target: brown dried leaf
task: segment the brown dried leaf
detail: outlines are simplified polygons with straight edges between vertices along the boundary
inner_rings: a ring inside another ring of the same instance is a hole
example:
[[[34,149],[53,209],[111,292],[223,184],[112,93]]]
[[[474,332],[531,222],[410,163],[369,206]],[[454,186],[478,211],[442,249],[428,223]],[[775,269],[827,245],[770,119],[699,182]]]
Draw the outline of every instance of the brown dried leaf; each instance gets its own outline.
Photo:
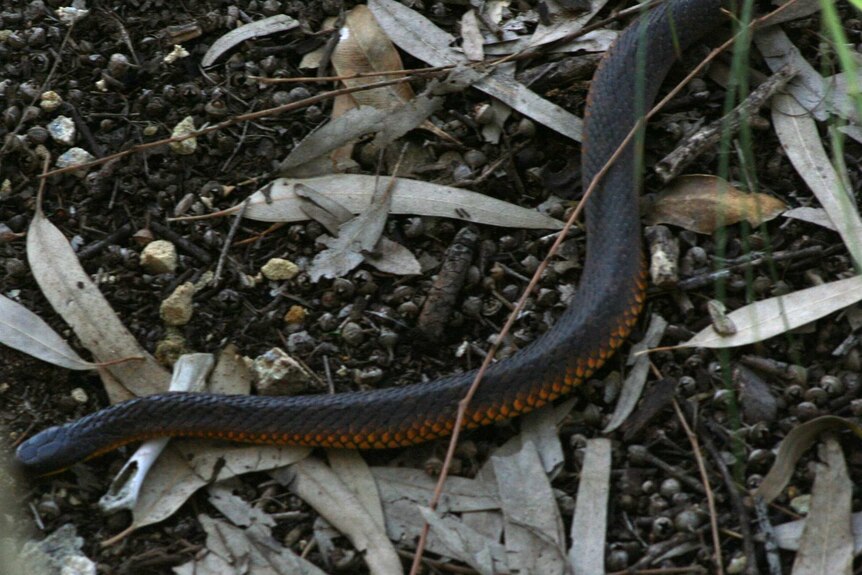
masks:
[[[379,25],[367,6],[360,4],[353,8],[347,15],[345,23],[340,32],[340,40],[332,55],[331,61],[339,76],[351,76],[362,73],[403,70],[403,64],[397,50]],[[370,106],[383,110],[388,110],[413,99],[414,93],[409,84],[405,83],[353,93],[353,98],[358,104]],[[370,77],[344,79],[343,83],[348,87],[356,87],[379,82],[381,77],[369,76]]]
[[[44,320],[23,306],[4,296],[0,295],[0,343],[52,364],[74,370],[86,370],[95,369],[96,365],[81,358],[60,335],[55,332]]]
[[[648,210],[645,218],[648,224],[652,225],[660,223],[675,225],[702,234],[713,234],[718,227],[730,225],[746,220],[753,226],[757,226],[776,217],[787,208],[785,204],[774,197],[759,193],[751,194],[740,191],[721,178],[708,175],[692,175],[678,178],[659,194]]]
[[[136,395],[145,395],[167,390],[171,375],[146,352],[122,323],[107,301],[82,267],[65,237],[44,215],[41,210],[37,210],[27,233],[27,255],[33,275],[46,298],[58,314],[68,323],[82,343],[99,362],[110,362],[136,357],[141,359],[114,364],[105,368],[122,386],[111,385],[111,378],[102,378],[111,401],[128,398],[130,392]]]

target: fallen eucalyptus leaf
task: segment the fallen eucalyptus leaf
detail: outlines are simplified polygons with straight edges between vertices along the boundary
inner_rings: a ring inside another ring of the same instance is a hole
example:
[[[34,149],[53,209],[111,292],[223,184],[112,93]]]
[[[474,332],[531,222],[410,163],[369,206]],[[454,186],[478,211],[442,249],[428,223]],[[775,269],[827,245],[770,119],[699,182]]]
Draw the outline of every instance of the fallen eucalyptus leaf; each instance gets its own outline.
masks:
[[[368,5],[380,25],[392,41],[403,50],[433,66],[445,66],[466,63],[468,58],[454,49],[455,38],[435,25],[421,14],[394,0],[369,0]],[[582,134],[582,120],[564,109],[539,96],[517,81],[499,78],[492,73],[478,79],[472,86],[502,101],[508,105],[545,126],[576,141],[580,141]]]
[[[33,275],[46,298],[58,314],[68,323],[83,345],[100,362],[111,362],[133,358],[141,358],[104,367],[122,385],[116,386],[111,378],[102,378],[111,402],[167,390],[171,375],[146,352],[122,323],[90,277],[83,269],[67,240],[59,230],[37,209],[27,233],[27,255]]]
[[[390,213],[448,217],[476,223],[516,228],[559,230],[563,227],[563,222],[544,215],[535,210],[523,208],[491,197],[461,189],[400,177],[397,189],[393,194]],[[295,222],[309,219],[301,207],[302,198],[295,194],[294,187],[298,184],[306,185],[336,201],[354,214],[360,213],[368,208],[378,178],[369,175],[339,174],[299,180],[276,179],[263,190],[257,192],[250,197],[244,216],[255,221],[278,222]],[[240,210],[240,205],[204,216],[173,218],[180,221],[204,219],[232,215]],[[380,185],[386,185],[390,177],[380,177]]]
[[[726,316],[735,324],[737,331],[735,335],[721,336],[710,325],[686,342],[682,343],[679,347],[698,347],[717,348],[734,347],[759,342],[809,323],[862,300],[862,275],[797,291],[789,294],[758,301],[730,313]]]
[[[348,87],[359,87],[379,82],[381,78],[377,76],[354,77],[360,74],[403,70],[404,66],[399,53],[366,5],[360,4],[350,10],[340,31],[339,41],[332,54],[331,61],[337,75],[343,78],[342,83]],[[370,106],[378,110],[387,111],[413,99],[415,95],[409,83],[403,83],[352,93],[352,99],[361,106]]]
[[[326,575],[323,571],[313,564],[282,545],[272,536],[269,528],[258,523],[244,529],[235,526],[222,519],[215,519],[201,513],[197,518],[199,523],[207,535],[205,548],[196,553],[194,559],[175,568],[176,575],[218,575],[241,574],[292,575],[296,574],[309,575]]]
[[[781,524],[775,526],[775,536],[777,545],[783,549],[795,551],[799,548],[800,542],[806,521],[805,518]],[[854,538],[854,556],[862,555],[862,512],[852,513],[851,520],[851,527]]]
[[[96,369],[96,365],[81,358],[60,335],[55,332],[47,323],[34,313],[16,302],[0,294],[0,343],[52,364],[72,370],[87,370]]]
[[[313,508],[351,541],[356,549],[361,552],[371,572],[377,574],[400,573],[402,568],[400,560],[384,529],[335,473],[319,460],[309,458],[286,469],[278,469],[272,474],[278,482],[286,486]]]
[[[774,464],[753,495],[763,498],[767,504],[778,497],[792,477],[797,461],[823,432],[837,430],[851,430],[857,437],[862,438],[862,429],[856,424],[847,419],[835,416],[822,416],[801,424],[792,429],[783,440],[778,450]]]
[[[300,26],[300,22],[284,14],[279,14],[243,25],[228,32],[216,40],[210,47],[202,59],[201,64],[205,68],[211,65],[226,52],[241,43],[250,40],[276,33],[288,31]]]
[[[605,438],[587,440],[577,493],[577,502],[571,528],[571,536],[572,544],[568,552],[568,559],[573,572],[582,575],[605,574],[604,551],[606,545],[608,504],[610,492],[611,463],[611,441]]]
[[[783,216],[787,218],[791,218],[821,226],[833,231],[838,231],[836,227],[832,222],[825,210],[821,208],[803,207],[799,207],[784,212]]]
[[[536,449],[532,443],[524,443],[519,451],[509,454],[498,451],[491,458],[500,493],[500,499],[505,520],[505,542],[509,565],[515,572],[538,573],[549,575],[560,575],[566,572],[567,560],[564,547],[565,539],[562,520],[550,483]]]
[[[855,205],[855,201],[831,162],[824,148],[816,122],[792,97],[779,94],[773,97],[772,122],[784,150],[797,172],[813,192],[835,226],[849,252],[852,256],[857,269],[862,269],[862,220]]]
[[[776,217],[787,208],[785,204],[777,199],[765,194],[742,192],[721,178],[707,175],[692,175],[677,178],[657,196],[647,211],[645,218],[649,225],[662,223],[675,225],[694,232],[710,235],[720,227],[735,224],[745,219],[751,226],[755,227]]]
[[[833,436],[827,436],[821,450],[823,463],[818,464],[813,486],[810,508],[799,549],[793,564],[793,575],[851,575],[853,571],[853,538],[851,526],[851,517],[853,484],[850,479],[841,446]]]

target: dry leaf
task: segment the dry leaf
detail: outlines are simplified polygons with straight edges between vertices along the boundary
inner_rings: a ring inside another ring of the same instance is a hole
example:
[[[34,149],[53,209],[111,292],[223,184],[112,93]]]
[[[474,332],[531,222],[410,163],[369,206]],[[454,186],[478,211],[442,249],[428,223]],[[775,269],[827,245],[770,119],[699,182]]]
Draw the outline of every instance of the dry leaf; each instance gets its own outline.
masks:
[[[216,442],[203,440],[182,440],[174,439],[161,455],[145,479],[133,511],[133,524],[120,536],[125,535],[138,528],[159,522],[169,517],[185,503],[187,499],[199,489],[218,479],[227,479],[243,473],[268,470],[290,464],[307,456],[311,449],[298,447],[256,446],[252,449],[247,446],[235,445],[223,446]],[[220,354],[210,379],[210,391],[227,394],[249,393],[251,376],[247,367],[233,345],[229,345]]]
[[[778,216],[786,207],[784,203],[771,196],[757,193],[751,194],[740,191],[721,178],[707,175],[680,176],[660,193],[647,211],[645,218],[649,225],[662,223],[675,225],[702,234],[713,234],[718,227],[731,225],[746,219],[751,226],[755,227]]]
[[[137,357],[141,359],[119,363],[105,368],[122,384],[119,388],[103,377],[108,395],[112,402],[138,395],[146,395],[167,390],[171,375],[154,360],[138,343],[121,322],[107,301],[82,267],[65,237],[44,215],[40,210],[36,210],[27,235],[27,255],[33,275],[46,298],[55,310],[71,327],[83,345],[100,362],[108,362]]]
[[[821,208],[805,207],[799,207],[784,212],[783,217],[795,219],[806,222],[826,228],[832,231],[838,231],[836,227],[832,222],[825,210]]]
[[[362,135],[378,133],[373,143],[379,150],[411,130],[424,125],[428,117],[439,109],[443,103],[443,98],[432,98],[421,95],[408,102],[399,104],[394,109],[388,110],[377,109],[364,105],[358,108],[349,109],[337,118],[333,112],[333,119],[310,134],[298,144],[278,166],[275,173],[285,177],[309,177],[339,172],[355,164],[349,157],[353,142]]]
[[[276,526],[277,522],[273,516],[265,512],[263,508],[253,504],[235,493],[243,491],[243,482],[236,478],[217,482],[209,486],[207,490],[209,503],[234,524],[241,527],[248,527],[255,524],[271,528]]]
[[[484,61],[483,37],[479,27],[479,20],[474,9],[470,9],[463,14],[461,21],[462,51],[470,61],[479,62]]]
[[[291,30],[300,26],[298,21],[284,14],[279,14],[241,26],[228,32],[216,40],[208,50],[202,59],[201,66],[206,67],[211,65],[227,51],[243,42],[272,34]]]
[[[850,278],[816,286],[788,294],[759,301],[732,312],[726,316],[738,328],[735,334],[726,336],[718,334],[711,325],[684,343],[679,347],[702,347],[713,348],[734,347],[759,342],[809,323],[862,300],[862,276],[855,276]]]
[[[403,50],[433,66],[457,65],[468,61],[465,56],[453,48],[455,38],[415,11],[393,0],[369,0],[368,5],[380,25],[391,40]],[[517,81],[499,78],[493,74],[479,78],[472,86],[494,97],[545,126],[576,141],[580,141],[582,134],[582,120],[562,108],[539,96]]]
[[[256,446],[252,450],[247,446],[238,446],[219,447],[211,441],[185,439],[172,441],[153,467],[143,485],[133,515],[133,524],[121,536],[145,526],[160,522],[169,517],[177,510],[199,489],[217,480],[227,479],[241,474],[284,467],[307,457],[312,449],[301,447]]]
[[[400,560],[392,544],[387,537],[385,531],[333,471],[317,459],[307,459],[286,469],[278,469],[272,474],[279,482],[287,487],[312,507],[325,519],[349,539],[356,549],[361,552],[371,572],[377,574],[400,573],[402,569]]]
[[[809,187],[829,216],[854,260],[858,270],[862,266],[862,223],[850,190],[846,188],[841,178],[834,168],[825,150],[815,120],[791,96],[779,95],[773,96],[772,121],[783,148],[797,172]]]
[[[350,10],[340,31],[340,39],[331,57],[332,64],[339,76],[346,77],[341,81],[348,87],[358,87],[379,82],[382,79],[378,76],[355,78],[348,77],[363,73],[403,70],[403,64],[399,54],[366,5],[360,4]],[[369,106],[383,111],[390,110],[413,99],[414,93],[409,84],[404,83],[352,93],[352,97],[361,106]]]
[[[785,523],[775,526],[775,536],[777,545],[783,549],[796,551],[799,547],[806,520],[804,519],[797,520]],[[851,527],[854,539],[854,555],[857,556],[862,553],[862,512],[852,513],[851,520]]]
[[[608,504],[610,491],[611,459],[611,441],[605,438],[589,439],[585,448],[577,495],[577,502],[571,528],[571,536],[572,544],[567,554],[572,571],[578,575],[601,575],[605,574],[604,553],[606,540]]]
[[[88,370],[96,368],[96,365],[81,358],[60,335],[55,332],[44,320],[23,306],[4,296],[0,295],[0,343],[52,364],[74,370]]]
[[[849,430],[862,439],[862,428],[849,420],[835,416],[822,416],[801,424],[790,431],[781,443],[774,464],[755,492],[755,496],[762,497],[767,504],[778,497],[792,477],[797,462],[806,450],[812,445],[819,435],[827,431],[840,430]]]
[[[826,121],[829,117],[827,107],[828,101],[824,79],[817,69],[806,59],[780,26],[770,26],[759,29],[754,36],[754,42],[769,67],[773,73],[786,66],[790,66],[796,73],[793,80],[786,85],[782,92],[788,95],[803,108],[802,115],[813,114],[818,121]],[[772,102],[773,108],[782,105],[779,98],[773,97]]]
[[[294,189],[296,194],[305,200],[300,208],[310,217],[323,225],[332,236],[338,237],[341,232],[341,226],[350,221],[352,214],[337,201],[305,185],[297,184]],[[360,254],[365,262],[383,272],[398,275],[409,275],[421,273],[421,267],[414,255],[404,246],[381,236],[373,251]],[[318,267],[312,269],[312,280],[316,275],[337,277],[346,273],[339,261],[330,259],[333,252],[327,251],[325,256],[319,255],[320,259],[315,258]]]
[[[195,555],[195,559],[175,568],[174,572],[178,575],[209,575],[256,574],[279,575],[326,575],[318,567],[284,547],[272,536],[268,527],[258,524],[244,529],[236,527],[221,519],[214,519],[201,513],[197,518],[201,526],[207,534],[206,547],[202,552]]]
[[[342,449],[328,449],[327,458],[331,468],[356,497],[368,513],[375,521],[381,530],[385,530],[385,522],[381,498],[373,475],[370,468],[358,451]]]
[[[563,223],[540,213],[536,210],[524,208],[483,195],[461,189],[400,177],[398,185],[392,197],[390,214],[407,214],[454,218],[475,223],[517,228],[558,230],[562,228]],[[244,217],[258,221],[275,222],[294,222],[307,220],[308,216],[302,210],[302,198],[293,192],[296,184],[306,185],[336,201],[353,214],[360,213],[368,208],[378,178],[369,175],[341,174],[300,180],[277,179],[270,185],[250,196]],[[204,216],[183,217],[175,220],[192,220],[231,215],[239,211],[240,205],[229,209]],[[380,177],[380,185],[386,185],[390,177]]]
[[[496,575],[510,573],[507,561],[506,550],[503,545],[479,532],[452,516],[443,517],[435,511],[423,506],[417,506],[422,517],[429,525],[431,534],[438,540],[444,556],[454,558],[465,562],[482,575]]]
[[[515,571],[553,575],[565,573],[567,562],[564,548],[565,538],[561,516],[548,478],[545,474],[537,451],[533,443],[526,443],[514,454],[495,454],[491,458],[500,493],[500,498],[505,520],[505,540],[509,565]]]
[[[276,169],[276,173],[280,175],[295,175],[293,170],[317,158],[342,147],[363,135],[378,131],[388,115],[387,111],[367,106],[350,109],[320,127],[298,143]],[[333,160],[329,159],[330,166]]]
[[[644,352],[655,347],[660,343],[668,324],[666,320],[659,315],[653,314],[650,319],[649,325],[645,337],[632,347],[626,364],[632,367],[623,384],[620,395],[611,418],[603,430],[603,433],[610,433],[622,425],[634,410],[641,396],[650,368],[650,360],[648,355]]]
[[[792,570],[793,575],[852,575],[854,542],[851,526],[851,514],[853,494],[853,485],[850,479],[841,446],[833,436],[827,436],[821,450],[822,463],[818,465],[813,487],[810,508],[800,545]]]

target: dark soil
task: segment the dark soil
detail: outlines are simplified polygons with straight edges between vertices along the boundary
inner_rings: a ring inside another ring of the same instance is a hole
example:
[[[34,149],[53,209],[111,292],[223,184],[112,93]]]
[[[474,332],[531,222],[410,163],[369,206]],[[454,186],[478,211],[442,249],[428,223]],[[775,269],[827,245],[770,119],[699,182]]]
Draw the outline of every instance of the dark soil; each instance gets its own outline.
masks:
[[[28,267],[23,234],[33,213],[42,164],[36,148],[43,144],[54,159],[67,149],[47,136],[46,125],[60,113],[75,120],[78,145],[100,158],[166,136],[187,115],[199,126],[332,89],[332,84],[265,85],[250,76],[295,77],[307,74],[297,68],[302,55],[328,41],[328,35],[314,35],[325,18],[353,5],[339,0],[270,0],[237,6],[219,0],[90,2],[91,14],[71,30],[57,21],[52,11],[65,1],[0,2],[0,29],[13,31],[0,45],[0,183],[0,229],[0,292],[40,315],[87,356],[41,294]],[[409,383],[476,366],[482,358],[473,351],[456,358],[455,351],[464,340],[484,350],[509,313],[501,298],[515,303],[531,272],[531,258],[543,258],[548,245],[540,232],[481,227],[468,278],[441,345],[411,346],[417,317],[439,265],[462,222],[392,216],[386,232],[430,265],[420,277],[393,277],[363,266],[342,280],[311,283],[303,272],[279,293],[265,283],[247,288],[241,275],[255,276],[268,259],[282,256],[303,265],[322,248],[314,241],[324,231],[318,223],[288,225],[259,237],[269,226],[243,220],[229,256],[221,283],[196,295],[193,321],[181,331],[185,350],[216,352],[232,342],[249,358],[286,343],[292,332],[308,331],[311,343],[292,351],[319,374],[328,360],[337,391]],[[200,137],[195,155],[177,156],[164,145],[91,170],[88,177],[65,174],[49,178],[43,210],[70,241],[125,325],[151,353],[166,335],[158,305],[178,285],[213,271],[232,219],[167,223],[183,204],[191,214],[235,205],[256,187],[234,185],[267,174],[305,134],[328,118],[331,102],[236,126]],[[797,422],[824,413],[850,415],[859,392],[860,349],[856,344],[832,355],[853,329],[840,317],[830,317],[810,329],[719,357],[706,349],[655,353],[653,363],[675,393],[701,438],[724,534],[737,533],[752,519],[734,506],[714,458],[726,459],[738,493],[756,484],[773,461],[770,451]],[[691,448],[665,392],[662,401],[642,407],[642,425],[617,434],[607,568],[699,566],[711,572],[709,524],[678,528],[655,520],[707,508],[704,496],[683,486],[677,494],[658,490],[670,476],[650,461],[630,456],[627,447],[635,444],[700,481]],[[86,540],[85,551],[107,573],[159,573],[192,559],[205,542],[196,514],[212,510],[204,497],[195,497],[169,520],[137,532],[112,548],[99,543],[126,527],[128,516],[101,517],[95,505],[124,458],[116,452],[41,483],[18,482],[17,500],[27,508],[25,522],[5,518],[0,531],[33,538],[71,521]],[[470,91],[450,96],[438,121],[457,128],[463,149],[421,132],[409,138],[424,145],[431,165],[445,152],[481,151],[490,163],[508,157],[490,177],[470,189],[533,208],[579,177],[559,159],[577,156],[579,147],[515,114],[500,145],[485,144],[471,118],[486,96]],[[723,299],[730,310],[781,290],[791,291],[851,274],[850,258],[835,233],[780,218],[755,231],[738,225],[728,228],[724,257],[733,260],[753,251],[801,253],[771,265],[737,268],[723,281]],[[11,458],[13,446],[37,430],[77,418],[108,404],[97,376],[55,368],[0,346],[0,425],[6,429],[1,453]],[[562,428],[570,461],[555,486],[575,495],[583,438],[597,436],[615,400],[606,396],[600,379],[623,365],[617,358],[582,392],[578,410],[586,415]],[[672,323],[663,345],[678,343],[710,323],[705,303],[716,294],[713,282],[687,293],[651,289],[647,313],[659,313]],[[301,20],[302,30],[249,42],[205,75],[197,66],[206,49],[238,19],[251,21],[282,12]],[[751,151],[763,189],[793,206],[811,204],[810,194],[783,155],[771,131],[757,132]],[[543,277],[540,291],[503,353],[511,353],[541,332],[560,309],[559,287],[577,281],[577,266],[562,266]],[[737,370],[744,355],[802,366],[805,374],[795,383],[761,370],[764,394],[778,405],[778,412],[766,416],[738,408],[738,393],[751,374]],[[149,275],[138,264],[142,245],[151,238],[175,241],[181,258],[176,274]],[[533,87],[546,97],[581,114],[593,58],[585,74]],[[709,95],[699,100],[688,96],[672,104],[674,112],[712,120],[720,116],[724,92],[707,80]],[[696,262],[683,279],[705,275],[715,267],[715,239],[684,232],[678,234],[684,255],[701,248],[708,260]],[[793,25],[794,40],[817,70],[821,68],[817,19]],[[650,127],[648,164],[675,146],[667,114]],[[637,563],[668,541],[703,541],[703,550],[659,562]],[[200,35],[182,43],[192,55],[171,65],[163,63],[178,24],[200,29]],[[424,13],[455,35],[462,5],[426,2]],[[472,435],[483,454],[517,427],[513,424]],[[844,151],[854,191],[858,193],[860,149],[849,143]],[[60,94],[65,105],[49,113],[39,107],[37,98],[47,88]],[[346,317],[363,328],[361,337],[346,343],[337,328]],[[451,184],[453,167],[444,163],[420,177]],[[725,560],[744,551],[741,537],[722,535]],[[308,313],[302,325],[286,325],[284,315],[296,304]],[[311,531],[311,518],[279,526],[279,533]],[[812,477],[801,464],[793,488],[807,493]],[[542,56],[519,64],[523,72],[560,59]],[[569,255],[583,252],[583,235],[576,231],[567,246]],[[253,499],[267,477],[243,477]],[[391,358],[380,328],[396,332],[398,339]],[[283,509],[304,508],[294,498],[278,493]],[[367,174],[377,168],[359,149],[356,155]],[[716,172],[712,156],[690,172]],[[747,182],[734,159],[730,179]],[[860,480],[860,461],[850,460],[852,477]],[[86,400],[73,399],[72,390],[84,390]],[[554,214],[561,218],[567,206],[559,203]],[[689,310],[680,305],[683,296],[694,304]],[[858,43],[859,26],[847,32]],[[405,56],[405,66],[422,65]],[[842,386],[825,385],[834,376]],[[765,565],[759,544],[756,559]]]

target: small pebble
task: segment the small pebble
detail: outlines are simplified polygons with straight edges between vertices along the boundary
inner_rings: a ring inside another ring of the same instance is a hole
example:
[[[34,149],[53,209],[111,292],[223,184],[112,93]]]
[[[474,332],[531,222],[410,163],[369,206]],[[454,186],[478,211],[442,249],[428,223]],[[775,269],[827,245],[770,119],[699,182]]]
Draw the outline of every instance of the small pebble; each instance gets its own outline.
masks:
[[[140,261],[141,266],[150,273],[158,274],[175,272],[177,267],[177,253],[174,244],[165,240],[155,240],[146,245],[141,252]]]
[[[191,282],[187,282],[178,286],[160,305],[160,315],[165,324],[171,326],[179,326],[188,324],[193,314],[193,297],[196,290],[194,286]]]
[[[298,362],[282,349],[278,348],[273,348],[254,360],[251,368],[257,383],[256,387],[258,392],[263,395],[291,395],[305,391],[309,388],[314,381],[310,373]]]
[[[307,315],[307,310],[303,306],[297,305],[292,305],[289,309],[285,315],[284,318],[285,323],[292,325],[296,325],[301,324],[304,322]]]
[[[272,258],[260,269],[264,277],[272,281],[287,280],[293,279],[300,271],[299,267],[294,263],[289,260],[278,258]]]
[[[809,494],[805,494],[796,497],[791,500],[789,504],[792,509],[797,513],[801,515],[807,515],[809,511],[810,507],[811,496]]]
[[[63,168],[82,165],[94,161],[95,157],[84,149],[77,147],[73,147],[68,150],[57,158],[55,165],[59,168]]]
[[[86,404],[89,400],[87,392],[82,388],[78,387],[73,389],[70,394],[73,400],[80,404]]]
[[[171,142],[169,145],[171,150],[178,155],[191,155],[196,151],[197,145],[197,141],[195,137],[191,137],[179,141]],[[194,120],[191,116],[187,116],[174,127],[171,134],[172,138],[189,136],[189,134],[194,133],[196,129],[194,124]]]
[[[288,352],[292,354],[299,355],[307,354],[313,351],[317,344],[317,341],[306,331],[301,331],[289,335],[287,341]]]
[[[47,126],[50,136],[57,142],[64,145],[70,146],[74,143],[76,135],[76,129],[73,120],[65,116],[60,115],[53,120]]]
[[[40,101],[39,106],[47,112],[52,112],[62,105],[63,101],[57,92],[48,90],[40,95]]]

